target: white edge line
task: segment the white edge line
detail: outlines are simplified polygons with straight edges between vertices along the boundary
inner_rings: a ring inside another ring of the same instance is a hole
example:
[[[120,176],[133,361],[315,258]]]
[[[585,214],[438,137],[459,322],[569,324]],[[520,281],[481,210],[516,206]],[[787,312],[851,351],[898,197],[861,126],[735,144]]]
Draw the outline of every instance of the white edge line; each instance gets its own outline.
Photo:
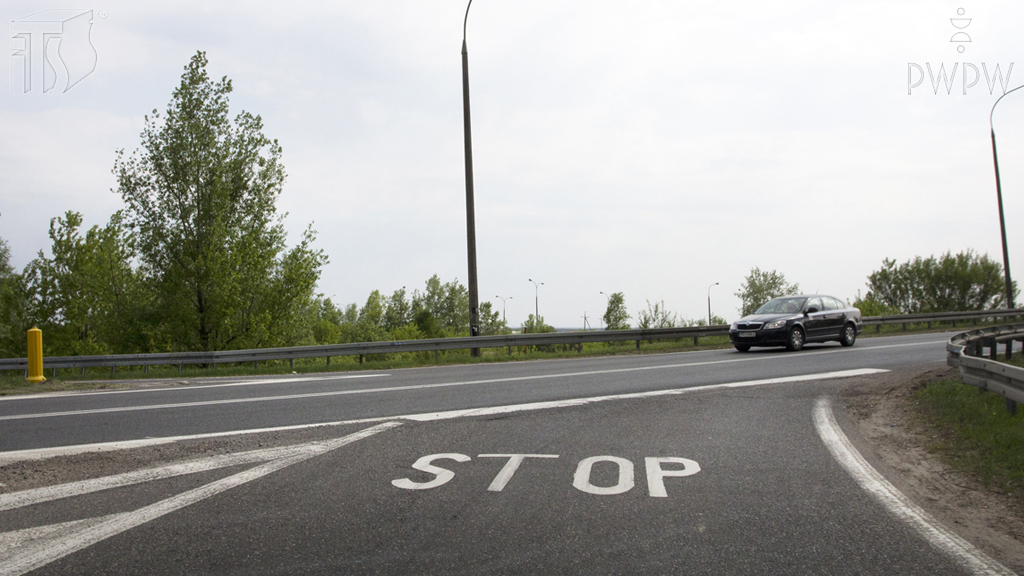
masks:
[[[181,441],[271,432],[277,432],[331,426],[343,426],[397,420],[408,420],[422,422],[462,417],[483,416],[525,411],[562,408],[612,400],[645,398],[727,388],[733,388],[869,375],[887,372],[879,369],[859,369],[835,372],[701,386],[686,388],[541,402],[437,412],[383,417],[258,429],[200,434],[126,441],[0,452],[0,466],[27,460],[36,460],[94,452],[116,451],[164,444]]]
[[[868,463],[850,442],[835,420],[830,401],[826,396],[816,401],[813,413],[814,423],[820,437],[834,458],[853,478],[862,488],[878,500],[890,513],[909,524],[932,545],[952,558],[959,564],[974,574],[983,575],[1014,576],[1014,573],[973,545],[951,531],[913,502],[889,482]]]
[[[44,399],[64,397],[74,397],[100,395],[140,393],[203,389],[280,383],[285,384],[304,382],[314,382],[328,380],[337,380],[382,377],[392,376],[387,373],[373,373],[371,374],[354,374],[350,375],[286,378],[255,380],[247,380],[217,384],[204,384],[200,383],[158,388],[141,388],[106,390],[57,392],[33,394],[13,394],[0,396],[0,402],[7,401]],[[118,380],[110,382],[116,384]]]

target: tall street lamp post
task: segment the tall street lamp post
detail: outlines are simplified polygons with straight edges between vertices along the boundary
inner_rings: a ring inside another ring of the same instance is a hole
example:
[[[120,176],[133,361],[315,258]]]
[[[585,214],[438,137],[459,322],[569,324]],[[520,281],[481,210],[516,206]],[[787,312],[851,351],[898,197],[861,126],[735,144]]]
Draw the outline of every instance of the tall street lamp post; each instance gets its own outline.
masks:
[[[465,154],[466,190],[467,224],[468,275],[468,291],[470,314],[470,333],[474,337],[479,335],[479,308],[476,257],[474,193],[472,158],[468,57],[466,38],[466,29],[468,21],[468,15],[472,0],[468,2],[464,22],[464,35],[462,47],[463,96],[464,110],[464,132]],[[479,356],[481,351],[478,347],[471,350],[471,356]]]
[[[1004,93],[994,104],[990,112],[990,126],[997,191],[997,196],[1004,267],[1005,285],[1007,300],[1007,305],[1010,309],[1014,308],[1013,290],[1011,277],[1006,234],[1003,204],[1001,190],[1001,184],[993,120],[994,111],[997,104],[1007,95],[1024,87],[1024,84]]]
[[[606,297],[606,314],[607,312],[607,308],[610,304],[610,296],[602,291],[598,293]],[[604,315],[602,315],[601,320],[602,330],[603,328],[603,319]]]
[[[513,297],[503,297],[496,295],[495,298],[500,298],[503,302],[503,314],[502,318],[504,324],[505,321],[505,308],[506,300],[509,299],[513,299]]]
[[[535,322],[539,324],[539,310],[538,301],[539,285],[545,285],[542,281],[539,284],[531,279],[527,281],[529,281],[535,284]]]
[[[711,301],[710,300],[710,289],[715,286],[717,286],[720,284],[717,282],[708,287],[708,326],[710,327],[712,324]]]

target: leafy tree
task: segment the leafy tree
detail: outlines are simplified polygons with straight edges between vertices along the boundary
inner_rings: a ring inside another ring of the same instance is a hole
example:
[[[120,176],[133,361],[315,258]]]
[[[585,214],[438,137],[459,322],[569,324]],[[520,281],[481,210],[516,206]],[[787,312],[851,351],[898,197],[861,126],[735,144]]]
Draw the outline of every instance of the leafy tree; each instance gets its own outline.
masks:
[[[285,231],[275,206],[285,179],[279,143],[264,136],[261,118],[243,111],[229,120],[230,79],[210,80],[205,53],[199,52],[191,58],[163,118],[156,110],[145,118],[141,148],[127,158],[120,150],[114,168],[120,194],[126,205],[126,221],[136,232],[139,260],[152,276],[156,308],[175,349],[206,350],[282,345],[296,342],[303,326],[296,320],[311,307],[316,282],[327,259],[322,251],[311,248],[316,234],[308,227],[298,245],[285,251]]]
[[[417,327],[418,331],[422,334],[424,338],[437,338],[444,337],[442,329],[434,315],[428,309],[421,309],[415,313],[414,319],[414,323]]]
[[[28,328],[26,314],[27,303],[25,288],[22,275],[17,273],[10,265],[10,249],[6,242],[0,237],[0,357],[24,357],[26,353],[26,341],[25,332]]]
[[[992,260],[986,255],[978,255],[970,250],[953,255],[950,251],[938,258],[933,255],[926,259],[919,256],[899,265],[895,260],[885,259],[881,268],[868,276],[868,291],[865,300],[878,302],[902,313],[919,313],[980,310],[1004,307],[1006,303],[1004,278],[1001,263]],[[1013,288],[1015,298],[1018,292],[1015,284]]]
[[[492,303],[488,301],[481,304],[479,310],[480,328],[481,326],[480,335],[510,334],[511,330],[507,326],[506,322],[501,317],[501,313],[494,309]]]
[[[555,332],[555,328],[545,323],[543,317],[536,317],[532,314],[530,314],[527,320],[522,325],[522,334],[535,333],[546,333]]]
[[[379,290],[373,290],[367,300],[366,304],[360,309],[359,314],[358,322],[373,325],[385,329],[384,323],[385,301]]]
[[[312,329],[313,340],[318,344],[333,344],[338,343],[341,333],[341,326],[343,318],[342,312],[338,309],[329,298],[325,299],[317,298],[314,304],[316,317]]]
[[[44,331],[47,353],[76,355],[149,351],[157,346],[155,320],[148,311],[150,307],[142,273],[133,270],[130,263],[134,253],[134,237],[124,225],[122,212],[115,213],[106,227],[93,226],[84,236],[80,233],[82,215],[69,210],[64,217],[51,219],[49,235],[52,242],[52,260],[41,253],[27,266],[25,274],[31,320]]]
[[[629,329],[628,320],[631,318],[626,309],[623,292],[617,292],[610,295],[608,299],[607,309],[603,317],[606,330],[618,330]]]
[[[754,267],[746,278],[740,290],[734,294],[741,299],[742,306],[740,312],[742,317],[753,313],[762,305],[772,299],[783,296],[799,294],[799,284],[788,284],[783,274],[774,270],[770,271],[762,271],[758,267]]]
[[[899,309],[880,302],[871,294],[862,298],[858,290],[857,297],[853,300],[852,305],[860,310],[864,317],[876,316],[897,315],[901,313]]]
[[[433,315],[442,329],[447,331],[452,335],[469,334],[469,312],[468,289],[456,280],[442,284],[439,278],[435,273],[426,283],[426,291],[421,294],[418,290],[413,293],[411,309],[416,313],[425,309]]]
[[[638,315],[638,329],[662,328],[671,328],[676,326],[678,321],[677,315],[667,310],[663,301],[652,304],[648,299],[646,310],[641,310]]]
[[[407,299],[405,287],[403,287],[393,293],[386,303],[384,315],[384,326],[390,332],[408,325],[413,320],[411,302]]]

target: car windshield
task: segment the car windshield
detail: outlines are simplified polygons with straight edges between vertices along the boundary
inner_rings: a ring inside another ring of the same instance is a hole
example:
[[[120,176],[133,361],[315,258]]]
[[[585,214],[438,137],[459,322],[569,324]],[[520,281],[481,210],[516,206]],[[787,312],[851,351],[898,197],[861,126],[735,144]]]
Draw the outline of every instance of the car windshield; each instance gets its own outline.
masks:
[[[778,314],[789,313],[794,314],[801,311],[807,299],[800,297],[788,297],[786,298],[776,298],[766,303],[756,310],[755,314]]]

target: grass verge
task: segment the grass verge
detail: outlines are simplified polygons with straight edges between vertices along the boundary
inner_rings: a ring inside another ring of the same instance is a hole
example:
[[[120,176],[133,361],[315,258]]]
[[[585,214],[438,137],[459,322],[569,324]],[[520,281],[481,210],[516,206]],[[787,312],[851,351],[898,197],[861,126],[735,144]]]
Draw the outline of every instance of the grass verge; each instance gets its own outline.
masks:
[[[979,393],[979,389],[954,378],[931,383],[916,393],[918,413],[933,433],[929,449],[946,463],[978,478],[986,487],[1014,494],[1024,494],[1024,411],[1020,410],[1014,417],[1007,412],[1005,397],[989,392]]]

